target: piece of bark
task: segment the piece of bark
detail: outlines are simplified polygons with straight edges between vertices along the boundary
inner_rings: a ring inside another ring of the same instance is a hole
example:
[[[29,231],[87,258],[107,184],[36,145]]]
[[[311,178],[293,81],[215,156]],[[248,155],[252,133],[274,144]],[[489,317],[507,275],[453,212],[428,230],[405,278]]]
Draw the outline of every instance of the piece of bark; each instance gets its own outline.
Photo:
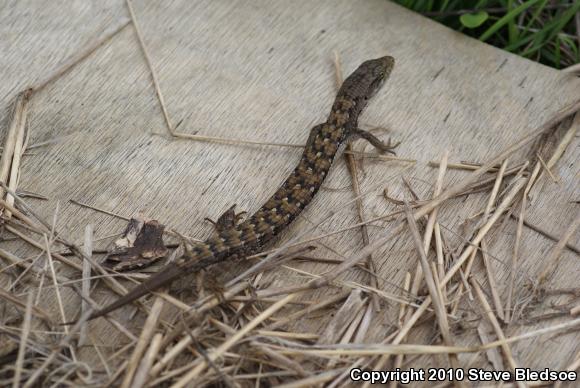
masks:
[[[105,267],[115,271],[126,271],[145,267],[166,256],[169,250],[164,246],[163,237],[164,226],[155,220],[146,220],[139,217],[130,220],[122,237],[115,241],[107,257],[103,263]]]

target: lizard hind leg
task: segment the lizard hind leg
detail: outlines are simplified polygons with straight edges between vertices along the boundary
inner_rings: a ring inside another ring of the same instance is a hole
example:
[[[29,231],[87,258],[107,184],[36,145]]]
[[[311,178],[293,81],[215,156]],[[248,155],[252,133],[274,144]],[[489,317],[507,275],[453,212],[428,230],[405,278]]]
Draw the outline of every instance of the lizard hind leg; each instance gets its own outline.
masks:
[[[212,220],[206,217],[205,220],[213,224],[216,232],[220,232],[226,230],[236,227],[243,216],[247,212],[243,211],[238,213],[235,212],[236,203],[228,209],[215,221]]]
[[[367,131],[357,128],[350,131],[347,142],[353,141],[357,139],[363,139],[367,141],[380,152],[386,152],[395,155],[394,149],[399,146],[400,142],[396,142],[396,143],[392,145],[390,137],[387,143],[383,142],[374,135]]]

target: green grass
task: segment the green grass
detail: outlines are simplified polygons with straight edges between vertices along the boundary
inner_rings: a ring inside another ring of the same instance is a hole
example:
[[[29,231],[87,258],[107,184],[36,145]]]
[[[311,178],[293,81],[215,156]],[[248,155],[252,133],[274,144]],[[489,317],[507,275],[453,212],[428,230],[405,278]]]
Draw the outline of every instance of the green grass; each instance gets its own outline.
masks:
[[[460,32],[508,51],[558,69],[564,68],[580,62],[579,42],[580,38],[580,0],[481,0],[477,1],[441,0],[393,0],[405,7],[422,14]]]

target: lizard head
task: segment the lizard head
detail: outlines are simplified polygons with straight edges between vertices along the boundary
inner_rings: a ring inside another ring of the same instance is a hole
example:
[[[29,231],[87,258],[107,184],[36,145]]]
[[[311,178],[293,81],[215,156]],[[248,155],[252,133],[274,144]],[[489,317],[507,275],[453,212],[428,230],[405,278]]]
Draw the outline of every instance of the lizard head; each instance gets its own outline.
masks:
[[[389,56],[385,56],[380,58],[365,61],[345,80],[339,93],[357,102],[361,111],[366,105],[366,103],[381,87],[390,74],[395,62],[394,58]]]

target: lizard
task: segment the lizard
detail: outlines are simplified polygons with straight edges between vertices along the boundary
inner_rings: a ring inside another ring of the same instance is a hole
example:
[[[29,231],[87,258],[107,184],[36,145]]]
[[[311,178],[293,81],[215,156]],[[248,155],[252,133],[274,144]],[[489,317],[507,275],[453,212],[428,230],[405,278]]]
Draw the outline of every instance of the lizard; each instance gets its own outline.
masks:
[[[390,74],[394,66],[394,57],[386,56],[363,62],[350,76],[345,79],[338,92],[326,122],[317,125],[312,128],[298,165],[278,189],[259,210],[243,221],[239,221],[240,214],[235,214],[233,206],[214,223],[215,231],[205,242],[196,244],[185,252],[182,256],[114,302],[99,310],[94,311],[87,320],[91,320],[103,316],[160,288],[189,273],[193,273],[214,264],[233,258],[239,258],[259,253],[266,244],[288,226],[312,200],[320,188],[328,173],[341,145],[359,138],[364,139],[381,152],[392,152],[399,144],[384,143],[372,134],[358,128],[358,119],[370,99],[381,87]]]

